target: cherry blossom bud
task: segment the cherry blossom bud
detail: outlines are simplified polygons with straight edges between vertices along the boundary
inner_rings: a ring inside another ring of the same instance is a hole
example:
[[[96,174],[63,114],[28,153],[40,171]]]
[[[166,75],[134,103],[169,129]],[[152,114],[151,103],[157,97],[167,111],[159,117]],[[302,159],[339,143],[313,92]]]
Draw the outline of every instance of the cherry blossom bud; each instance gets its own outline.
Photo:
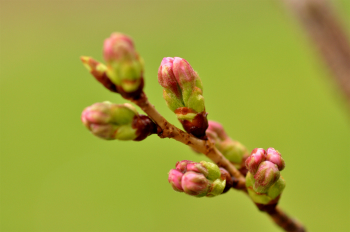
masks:
[[[172,169],[171,171],[170,169],[168,180],[169,182],[172,186],[175,191],[183,192],[183,189],[181,185],[181,180],[184,174],[176,169]]]
[[[186,60],[178,57],[173,58],[169,57],[165,57],[162,61],[158,71],[158,83],[164,88],[163,92],[163,96],[169,108],[174,112],[186,131],[199,138],[205,137],[205,131],[208,127],[207,116],[205,110],[203,94],[203,88],[202,83],[198,75]]]
[[[283,178],[280,174],[280,170],[284,168],[285,164],[279,153],[275,149],[271,148],[265,150],[261,148],[255,148],[250,156],[246,161],[246,166],[249,171],[246,176],[246,186],[250,197],[255,203],[265,205],[272,205],[277,204],[281,194],[285,187],[285,182]]]
[[[266,153],[264,149],[260,148],[255,148],[252,152],[250,156],[246,159],[245,164],[248,170],[250,171],[254,176],[257,171],[260,164],[262,162],[266,160]]]
[[[204,196],[206,195],[208,191],[210,186],[210,182],[205,177],[203,174],[191,171],[187,171],[184,175],[182,179],[182,187],[184,191],[185,192],[190,195],[199,197]]]
[[[209,139],[213,140],[214,143],[216,139],[223,140],[225,140],[229,138],[229,137],[226,133],[223,127],[220,123],[210,120],[209,120],[208,124],[208,128],[206,132]]]
[[[113,104],[109,102],[103,102],[101,103],[96,103],[91,106],[86,108],[83,112],[81,118],[84,125],[95,135],[103,139],[110,140],[118,139],[121,140],[129,140],[140,141],[144,139],[157,131],[157,127],[155,123],[148,117],[144,115],[139,115],[136,110],[132,105],[126,103],[124,104]]]
[[[193,196],[200,197],[206,196],[211,197],[221,194],[225,188],[226,184],[226,177],[223,173],[223,171],[219,169],[217,165],[209,162],[203,161],[199,163],[187,160],[184,160],[176,163],[176,169],[172,169],[169,173],[168,181],[176,191],[184,192],[188,194]]]
[[[135,49],[133,42],[131,38],[123,34],[119,33],[113,33],[110,37],[105,40],[103,54],[104,52],[104,57],[107,64],[107,74],[110,79],[114,84],[118,86],[118,90],[121,95],[126,98],[138,98],[142,91],[143,87],[143,73],[144,67],[142,58],[138,54]]]
[[[281,156],[281,154],[273,148],[268,148],[266,151],[266,160],[267,160],[277,165],[278,168],[281,172],[285,167],[285,162]]]
[[[255,181],[254,190],[257,192],[263,193],[267,192],[268,188],[274,184],[279,178],[280,177],[280,173],[276,165],[273,163],[269,161],[265,161],[260,164],[258,169],[255,175],[254,176]]]

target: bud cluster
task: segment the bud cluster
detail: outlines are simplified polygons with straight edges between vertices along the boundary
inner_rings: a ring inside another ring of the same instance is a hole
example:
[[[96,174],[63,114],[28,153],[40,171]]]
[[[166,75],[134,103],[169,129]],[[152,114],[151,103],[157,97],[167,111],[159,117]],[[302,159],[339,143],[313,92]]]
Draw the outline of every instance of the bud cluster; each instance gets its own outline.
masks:
[[[231,139],[226,133],[223,127],[220,123],[213,121],[209,121],[209,125],[207,131],[206,129],[206,134],[209,140],[214,143],[218,150],[232,163],[239,169],[241,173],[245,175],[246,173],[245,161],[248,156],[248,151],[244,145],[237,141]]]
[[[138,114],[136,110],[132,105],[127,103],[123,104],[113,104],[107,101],[100,103],[96,103],[86,108],[82,113],[81,119],[84,125],[96,136],[106,140],[112,140],[116,139],[121,140],[129,140],[140,141],[144,139],[150,135],[157,132],[157,127],[155,123],[147,116]]]
[[[175,169],[170,170],[168,180],[171,185],[175,191],[184,192],[189,195],[197,197],[202,197],[204,196],[211,197],[219,195],[225,191],[225,192],[229,189],[225,188],[227,182],[230,182],[230,176],[228,172],[224,169],[219,167],[215,164],[210,162],[202,161],[198,163],[192,161],[185,160],[177,162]]]
[[[265,152],[265,150],[261,148],[257,148],[252,151],[250,156],[245,160],[246,167],[249,171],[246,177],[246,185],[249,194],[252,199],[255,203],[262,204],[276,204],[281,194],[285,187],[285,182],[283,178],[279,173],[285,168],[285,163],[279,152],[273,148],[268,148]]]
[[[96,61],[90,57],[80,57],[83,63],[94,77],[110,91],[120,93],[124,98],[131,99],[135,99],[139,98],[142,92],[144,84],[143,76],[144,66],[142,58],[138,54],[135,49],[132,39],[124,34],[117,33],[113,33],[110,38],[107,38],[104,43],[104,48],[103,50],[104,58],[107,64],[105,65]]]
[[[186,131],[199,138],[205,137],[205,132],[208,126],[207,115],[205,109],[203,93],[203,88],[201,80],[197,73],[193,69],[189,63],[184,59],[177,57],[174,58],[170,57],[166,57],[162,61],[158,71],[158,83],[164,88],[163,92],[163,96],[169,108],[174,112]]]

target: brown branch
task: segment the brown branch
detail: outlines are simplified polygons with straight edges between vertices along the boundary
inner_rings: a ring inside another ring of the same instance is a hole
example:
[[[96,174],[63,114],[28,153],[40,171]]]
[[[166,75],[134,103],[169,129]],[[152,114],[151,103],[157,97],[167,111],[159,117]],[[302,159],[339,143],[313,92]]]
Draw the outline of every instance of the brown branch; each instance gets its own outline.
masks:
[[[191,147],[196,150],[204,154],[219,166],[225,168],[237,181],[236,188],[241,189],[245,189],[245,179],[232,163],[227,160],[217,149],[214,144],[207,140],[202,140],[195,137],[179,129],[170,123],[163,117],[161,115],[150,102],[149,102],[145,93],[142,93],[140,98],[136,100],[132,100],[135,104],[139,106],[152,120],[154,120],[162,130],[158,135],[162,138],[171,138],[176,140]]]
[[[191,147],[196,150],[204,154],[219,166],[225,168],[234,178],[236,183],[234,188],[241,190],[247,194],[247,190],[245,184],[245,177],[237,170],[235,166],[222,155],[220,151],[218,151],[214,144],[207,140],[202,140],[195,137],[179,129],[167,121],[155,108],[148,100],[146,94],[142,93],[140,97],[141,98],[130,100],[141,108],[162,130],[158,135],[162,138],[171,138]],[[301,224],[294,220],[290,217],[278,207],[276,205],[272,205],[264,208],[259,207],[260,210],[266,212],[276,224],[284,230],[290,232],[305,232],[306,230]]]
[[[292,232],[306,232],[306,228],[297,221],[293,219],[280,209],[277,205],[277,203],[273,204],[267,205],[257,204],[256,204],[260,211],[266,212],[271,218],[275,223],[285,231]]]
[[[336,14],[332,8],[330,3],[326,0],[284,0],[291,11],[294,13],[301,23],[306,31],[309,35],[318,49],[325,62],[333,73],[334,78],[345,95],[348,101],[348,105],[350,108],[350,44],[345,32]]]

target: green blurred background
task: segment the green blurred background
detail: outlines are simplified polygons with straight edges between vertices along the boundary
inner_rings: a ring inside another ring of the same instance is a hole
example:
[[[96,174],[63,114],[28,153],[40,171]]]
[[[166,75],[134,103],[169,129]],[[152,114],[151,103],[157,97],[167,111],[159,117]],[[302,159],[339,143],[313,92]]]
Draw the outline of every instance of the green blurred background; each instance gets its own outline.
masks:
[[[178,160],[187,159],[198,161],[207,159],[175,141],[152,136],[142,142],[103,141],[91,135],[80,121],[81,110],[93,103],[108,100],[118,103],[126,102],[121,97],[111,93],[98,84],[84,68],[79,59],[80,55],[89,55],[101,61],[103,40],[115,31],[123,32],[133,37],[139,52],[145,60],[146,91],[151,101],[168,120],[180,126],[162,98],[162,90],[157,81],[157,70],[164,56],[179,56],[188,60],[201,77],[204,84],[204,93],[209,119],[220,121],[233,138],[240,141],[250,149],[274,147],[281,152],[288,166],[282,173],[288,185],[280,202],[281,207],[304,223],[310,231],[350,231],[350,170],[350,126],[348,112],[341,94],[303,31],[279,1],[61,1],[8,1],[0,0],[0,47],[1,179],[0,230],[4,231],[83,231],[132,231],[280,231],[265,214],[260,213],[244,194],[234,191],[212,199],[198,199],[173,191],[167,181],[167,173]],[[350,27],[350,0],[334,2],[346,26]]]

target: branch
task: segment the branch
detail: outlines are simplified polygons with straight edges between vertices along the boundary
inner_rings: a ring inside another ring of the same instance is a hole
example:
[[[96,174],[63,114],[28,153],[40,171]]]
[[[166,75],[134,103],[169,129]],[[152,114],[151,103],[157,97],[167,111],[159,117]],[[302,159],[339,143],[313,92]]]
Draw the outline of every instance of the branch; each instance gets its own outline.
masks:
[[[336,14],[327,0],[284,0],[289,8],[295,15],[311,38],[316,46],[329,69],[332,71],[336,82],[345,95],[348,102],[348,106],[350,107],[350,44],[345,32]]]
[[[215,145],[208,140],[202,140],[195,137],[179,129],[170,123],[163,117],[161,115],[150,102],[149,102],[145,93],[142,93],[140,98],[136,100],[132,100],[135,104],[139,106],[149,117],[155,121],[162,130],[159,136],[162,138],[172,138],[184,144],[189,146],[198,151],[204,154],[219,166],[224,168],[236,179],[237,183],[236,188],[241,189],[245,189],[245,179],[232,163],[227,160],[216,148]]]
[[[247,194],[247,190],[245,184],[245,177],[237,170],[235,166],[222,155],[215,147],[215,145],[208,140],[202,140],[195,137],[179,129],[167,121],[155,108],[148,100],[146,94],[142,93],[140,97],[141,98],[130,100],[134,103],[140,107],[162,130],[158,135],[162,138],[172,138],[184,144],[189,146],[198,151],[204,154],[219,166],[224,168],[234,177],[237,182],[235,188],[244,192]],[[301,224],[294,220],[290,217],[281,209],[275,205],[263,206],[257,207],[262,211],[266,212],[276,224],[280,227],[285,231],[292,232],[306,232],[306,230]]]

